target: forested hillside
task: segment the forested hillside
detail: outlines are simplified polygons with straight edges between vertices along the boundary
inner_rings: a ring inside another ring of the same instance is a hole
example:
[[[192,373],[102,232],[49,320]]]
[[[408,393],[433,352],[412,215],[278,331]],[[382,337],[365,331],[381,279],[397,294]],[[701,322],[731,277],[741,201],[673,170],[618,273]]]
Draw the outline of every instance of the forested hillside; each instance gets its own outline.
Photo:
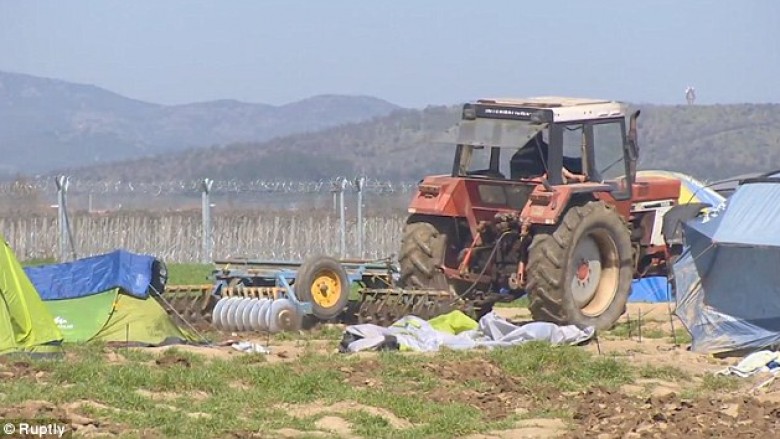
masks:
[[[454,107],[430,107],[423,110],[398,110],[387,116],[369,121],[340,126],[317,132],[280,137],[266,142],[235,144],[224,147],[202,149],[74,171],[79,177],[156,180],[163,178],[190,179],[208,177],[222,179],[259,179],[314,180],[336,176],[364,174],[376,178],[399,180],[417,180],[426,174],[448,172],[451,168],[453,145],[435,143],[434,138],[458,122],[459,108]],[[641,150],[640,167],[681,171],[703,179],[712,180],[748,172],[780,168],[780,104],[745,104],[706,106],[667,106],[635,105],[642,110],[639,126]]]
[[[63,167],[85,166],[179,151],[186,149],[244,141],[262,141],[295,133],[312,132],[344,123],[363,121],[388,114],[399,107],[380,99],[364,96],[321,95],[279,106],[224,100],[178,105],[160,105],[131,99],[98,87],[20,74],[0,72],[0,151],[4,158],[0,166],[0,174],[37,173]]]

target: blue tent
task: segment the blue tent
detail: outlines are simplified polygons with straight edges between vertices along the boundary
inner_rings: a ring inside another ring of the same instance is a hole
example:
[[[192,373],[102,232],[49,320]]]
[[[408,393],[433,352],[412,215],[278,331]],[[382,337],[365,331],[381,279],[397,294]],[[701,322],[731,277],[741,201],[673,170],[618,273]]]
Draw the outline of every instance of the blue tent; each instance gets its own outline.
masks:
[[[762,349],[780,343],[780,178],[767,177],[745,182],[739,186],[724,206],[717,210],[682,224],[686,250],[673,267],[677,293],[677,315],[692,335],[692,350],[697,352],[720,353]]]
[[[665,276],[652,276],[639,279],[635,279],[632,284],[632,289],[628,301],[631,302],[657,303],[662,302],[668,302],[673,293],[669,287],[668,281]]]
[[[116,288],[120,288],[126,293],[141,300],[147,298],[157,270],[153,269],[155,258],[145,255],[136,254],[123,250],[117,250],[106,254],[81,259],[71,262],[41,266],[29,267],[24,269],[29,278],[35,286],[39,294],[44,301],[70,299],[104,292]]]

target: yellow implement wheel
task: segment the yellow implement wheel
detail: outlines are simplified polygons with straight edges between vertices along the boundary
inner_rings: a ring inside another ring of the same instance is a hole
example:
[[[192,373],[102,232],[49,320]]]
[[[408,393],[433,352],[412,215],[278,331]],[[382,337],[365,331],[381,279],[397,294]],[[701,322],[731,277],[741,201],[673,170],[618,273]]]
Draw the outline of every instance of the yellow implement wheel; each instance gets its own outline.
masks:
[[[342,290],[342,285],[338,274],[328,269],[323,269],[316,273],[310,289],[313,302],[328,309],[337,303]]]
[[[349,298],[349,280],[346,272],[338,260],[325,256],[316,256],[305,261],[301,267],[294,283],[295,292],[299,300],[311,302],[313,315],[322,320],[329,320],[335,318],[346,308]]]

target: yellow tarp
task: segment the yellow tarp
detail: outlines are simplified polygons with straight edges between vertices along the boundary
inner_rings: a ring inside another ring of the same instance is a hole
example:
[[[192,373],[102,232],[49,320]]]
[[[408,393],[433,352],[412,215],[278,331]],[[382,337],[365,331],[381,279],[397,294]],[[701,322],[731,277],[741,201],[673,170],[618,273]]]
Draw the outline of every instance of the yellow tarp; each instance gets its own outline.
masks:
[[[429,320],[428,323],[435,329],[439,331],[455,335],[468,330],[473,330],[478,328],[478,322],[477,322],[459,310],[456,310],[449,313],[441,315]]]

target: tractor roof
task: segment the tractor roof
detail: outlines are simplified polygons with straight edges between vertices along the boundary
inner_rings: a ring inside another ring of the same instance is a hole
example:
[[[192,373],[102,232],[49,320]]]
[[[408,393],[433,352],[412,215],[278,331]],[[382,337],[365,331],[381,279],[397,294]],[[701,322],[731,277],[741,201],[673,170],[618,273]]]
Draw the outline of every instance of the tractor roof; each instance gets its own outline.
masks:
[[[546,97],[510,98],[478,99],[475,104],[500,110],[501,108],[510,109],[547,110],[552,112],[554,122],[576,121],[607,118],[624,117],[627,111],[627,105],[621,102],[609,100],[566,97],[544,96]],[[492,117],[487,115],[481,117]]]

